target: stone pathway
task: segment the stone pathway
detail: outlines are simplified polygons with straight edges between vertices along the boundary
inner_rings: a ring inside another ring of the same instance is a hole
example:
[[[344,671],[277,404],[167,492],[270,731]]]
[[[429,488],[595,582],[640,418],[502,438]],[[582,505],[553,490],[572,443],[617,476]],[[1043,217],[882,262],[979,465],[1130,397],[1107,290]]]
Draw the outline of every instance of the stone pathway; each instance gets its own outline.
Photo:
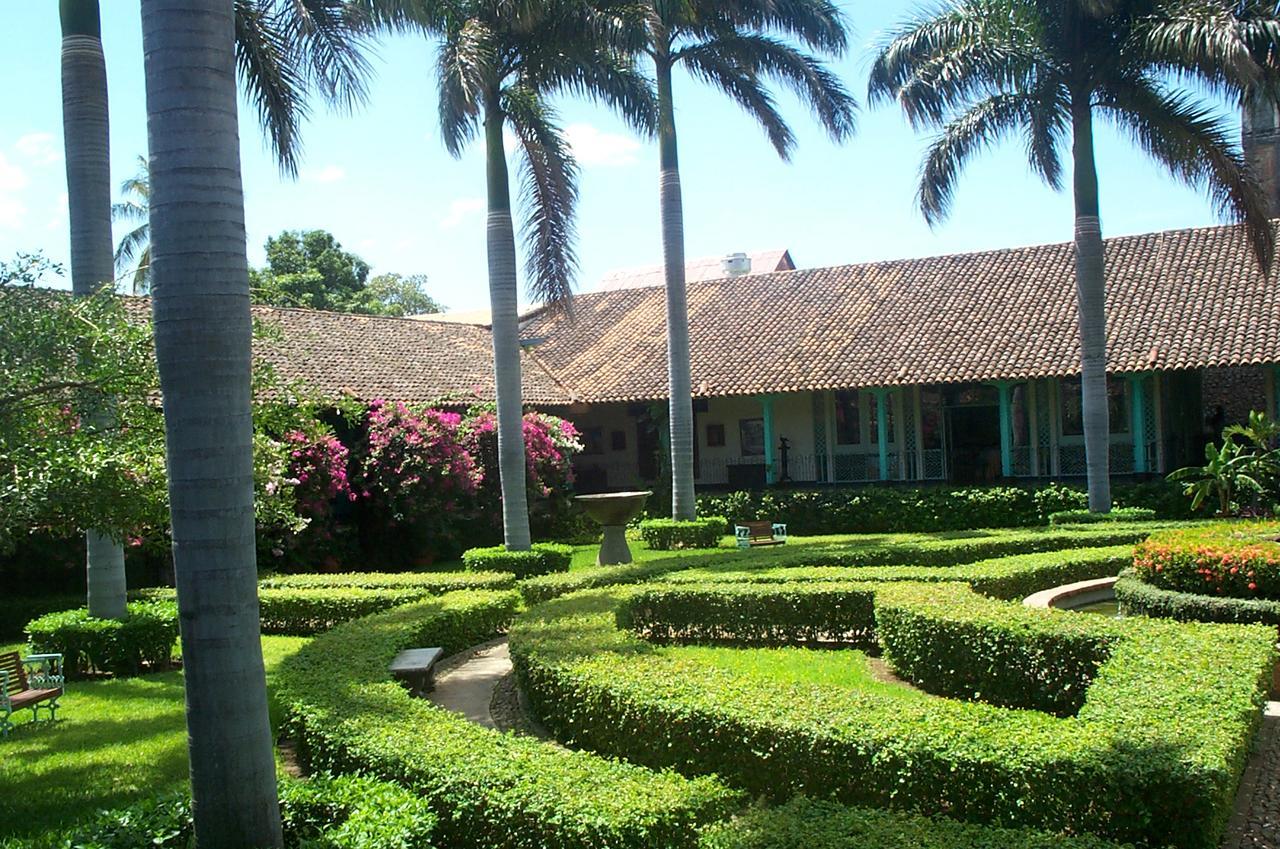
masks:
[[[496,685],[513,670],[505,637],[445,659],[437,670],[435,688],[429,695],[430,701],[443,708],[463,714],[471,721],[488,728],[497,728],[490,710]]]
[[[1266,707],[1263,723],[1255,743],[1255,747],[1241,782],[1236,801],[1236,809],[1228,824],[1220,849],[1277,849],[1280,845],[1280,702],[1269,702]]]
[[[504,637],[452,656],[441,662],[436,675],[436,686],[429,699],[441,707],[460,713],[479,725],[493,729],[545,736],[546,732],[531,721],[518,704],[519,694],[515,685],[507,641]],[[1228,825],[1219,849],[1280,849],[1280,702],[1268,702],[1264,719],[1238,793],[1236,809]],[[494,708],[499,715],[495,721]]]

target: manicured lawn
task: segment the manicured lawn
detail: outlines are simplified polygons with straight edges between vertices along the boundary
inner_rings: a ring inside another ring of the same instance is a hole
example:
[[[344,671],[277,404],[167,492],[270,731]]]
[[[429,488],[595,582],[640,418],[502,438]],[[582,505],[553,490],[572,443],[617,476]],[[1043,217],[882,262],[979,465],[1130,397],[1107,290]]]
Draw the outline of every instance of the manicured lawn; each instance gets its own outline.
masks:
[[[127,679],[70,683],[56,724],[31,725],[24,710],[19,726],[6,740],[0,740],[0,844],[8,837],[26,837],[57,830],[65,824],[90,817],[99,810],[125,805],[144,798],[185,788],[188,776],[182,673],[175,671]],[[263,637],[263,648],[269,683],[280,662],[308,641],[303,637]],[[21,646],[0,646],[0,651],[12,650]]]
[[[872,671],[872,663],[865,653],[856,650],[820,651],[796,647],[750,649],[701,646],[660,647],[659,652],[674,658],[691,661],[695,666],[709,666],[726,671],[752,682],[776,686],[801,685],[814,685],[909,699],[930,698],[925,694],[905,684],[879,680]]]

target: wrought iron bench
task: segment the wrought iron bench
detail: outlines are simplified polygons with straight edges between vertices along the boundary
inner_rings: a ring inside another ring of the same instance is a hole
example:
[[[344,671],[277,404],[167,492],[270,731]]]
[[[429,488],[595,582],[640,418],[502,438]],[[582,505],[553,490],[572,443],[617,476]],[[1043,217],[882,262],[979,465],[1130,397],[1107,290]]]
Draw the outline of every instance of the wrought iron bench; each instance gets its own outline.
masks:
[[[735,535],[738,548],[743,549],[761,546],[784,545],[787,540],[787,528],[785,524],[766,521],[752,521],[735,525]]]
[[[55,719],[59,698],[64,694],[65,678],[63,672],[63,656],[59,654],[38,654],[23,658],[16,652],[0,654],[0,737],[6,737],[14,727],[11,718],[15,711],[29,708],[32,712],[34,721],[39,721],[41,710],[47,711],[50,722]]]

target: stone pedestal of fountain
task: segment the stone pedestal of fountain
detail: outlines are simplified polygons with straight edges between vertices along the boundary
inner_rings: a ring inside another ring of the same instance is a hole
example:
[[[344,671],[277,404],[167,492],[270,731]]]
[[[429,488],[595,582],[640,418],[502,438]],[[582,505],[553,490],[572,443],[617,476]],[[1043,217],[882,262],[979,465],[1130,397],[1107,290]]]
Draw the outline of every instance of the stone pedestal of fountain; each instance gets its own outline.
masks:
[[[632,562],[632,556],[625,535],[625,529],[628,522],[639,514],[651,491],[586,495],[574,497],[589,517],[602,525],[604,531],[602,544],[597,559],[597,565],[618,565]]]

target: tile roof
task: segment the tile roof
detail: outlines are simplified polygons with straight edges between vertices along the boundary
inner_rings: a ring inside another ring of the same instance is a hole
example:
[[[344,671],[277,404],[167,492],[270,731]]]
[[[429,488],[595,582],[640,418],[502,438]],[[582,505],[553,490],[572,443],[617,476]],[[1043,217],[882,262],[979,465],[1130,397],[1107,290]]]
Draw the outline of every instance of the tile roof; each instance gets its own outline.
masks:
[[[597,285],[595,291],[604,291],[665,285],[664,267],[660,265],[612,270],[605,274]],[[787,249],[778,249],[747,253],[751,263],[751,274],[758,274],[795,269],[795,265]],[[721,256],[694,259],[686,261],[686,284],[724,278]]]
[[[695,394],[706,396],[1063,376],[1079,372],[1079,359],[1072,245],[1068,243],[977,253],[773,273],[689,285],[693,383]],[[1211,227],[1108,239],[1108,370],[1123,372],[1280,362],[1280,282],[1261,276],[1238,227]],[[571,315],[535,315],[524,327],[525,338],[542,338],[536,356],[586,401],[653,400],[666,396],[665,297],[661,288],[634,288],[578,295]]]

